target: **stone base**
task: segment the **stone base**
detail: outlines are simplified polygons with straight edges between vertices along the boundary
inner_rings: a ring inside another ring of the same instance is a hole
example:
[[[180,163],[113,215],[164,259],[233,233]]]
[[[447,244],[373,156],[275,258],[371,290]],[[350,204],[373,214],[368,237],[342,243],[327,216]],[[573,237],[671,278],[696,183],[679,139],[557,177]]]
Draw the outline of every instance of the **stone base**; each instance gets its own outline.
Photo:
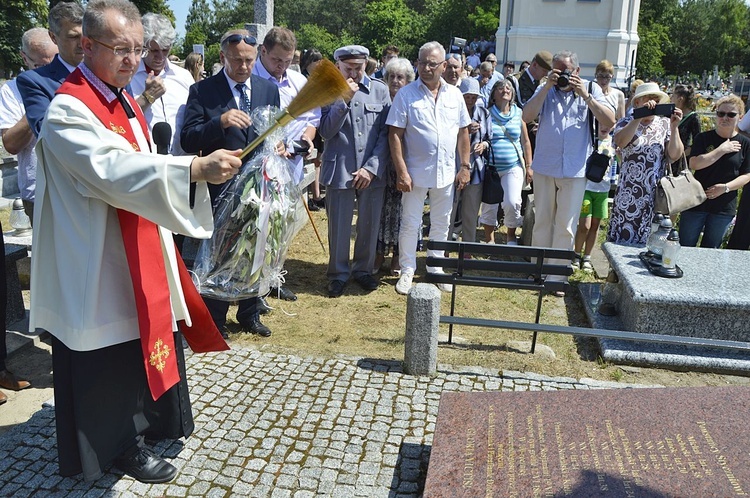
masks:
[[[648,366],[654,366],[676,370],[683,370],[750,375],[750,354],[731,350],[716,348],[707,348],[628,341],[609,339],[598,339],[602,357],[607,361],[617,364]],[[626,330],[619,316],[610,317],[599,314],[597,310],[600,300],[600,284],[579,284],[578,288],[590,326],[594,328],[613,330]]]
[[[678,264],[684,272],[683,278],[664,278],[651,274],[637,256],[644,248],[622,246],[606,242],[602,248],[618,278],[622,296],[617,305],[625,330],[648,333],[750,342],[750,295],[747,291],[747,278],[742,270],[750,265],[750,252],[729,250],[685,247],[680,250]]]

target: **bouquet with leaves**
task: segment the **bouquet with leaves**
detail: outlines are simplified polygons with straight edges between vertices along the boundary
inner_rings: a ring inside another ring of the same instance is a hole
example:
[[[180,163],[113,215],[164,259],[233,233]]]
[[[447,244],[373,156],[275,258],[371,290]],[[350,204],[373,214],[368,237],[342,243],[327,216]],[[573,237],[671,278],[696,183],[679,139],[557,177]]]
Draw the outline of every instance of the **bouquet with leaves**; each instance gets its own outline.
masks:
[[[288,247],[293,236],[296,220],[296,204],[301,195],[298,187],[292,180],[293,163],[275,152],[275,145],[284,137],[284,129],[277,129],[267,137],[262,149],[249,160],[215,200],[214,221],[215,228],[211,238],[202,241],[196,256],[194,272],[199,292],[206,297],[229,301],[267,294],[270,287],[279,287],[283,281],[282,269]],[[272,124],[276,109],[268,106],[254,109],[251,118],[258,135]]]

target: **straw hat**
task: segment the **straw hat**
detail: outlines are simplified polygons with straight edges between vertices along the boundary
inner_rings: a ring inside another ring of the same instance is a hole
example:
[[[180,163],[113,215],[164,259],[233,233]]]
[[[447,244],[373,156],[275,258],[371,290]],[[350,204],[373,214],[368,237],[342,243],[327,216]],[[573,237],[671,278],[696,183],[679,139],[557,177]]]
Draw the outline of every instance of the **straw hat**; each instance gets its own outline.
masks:
[[[641,84],[637,87],[633,96],[633,100],[637,99],[644,96],[659,96],[658,104],[662,104],[669,103],[670,99],[668,95],[660,89],[658,84],[654,82],[650,82]]]

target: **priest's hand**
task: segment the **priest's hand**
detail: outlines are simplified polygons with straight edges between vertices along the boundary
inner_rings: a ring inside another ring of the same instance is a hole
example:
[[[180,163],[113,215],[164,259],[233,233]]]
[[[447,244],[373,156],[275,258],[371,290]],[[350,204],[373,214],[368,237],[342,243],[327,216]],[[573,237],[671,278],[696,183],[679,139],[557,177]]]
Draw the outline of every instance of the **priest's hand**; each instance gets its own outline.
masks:
[[[221,184],[229,180],[237,174],[242,164],[242,160],[240,159],[241,149],[231,151],[223,149],[220,149],[204,157],[195,157],[190,166],[191,178],[191,182],[205,181],[214,184]]]

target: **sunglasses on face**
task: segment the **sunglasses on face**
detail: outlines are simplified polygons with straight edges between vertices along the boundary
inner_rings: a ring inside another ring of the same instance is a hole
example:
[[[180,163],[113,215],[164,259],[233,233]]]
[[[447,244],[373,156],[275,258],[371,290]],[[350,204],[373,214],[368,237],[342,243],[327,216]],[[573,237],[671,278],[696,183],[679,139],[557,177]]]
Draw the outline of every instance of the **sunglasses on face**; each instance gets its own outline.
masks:
[[[735,118],[738,114],[737,112],[731,112],[717,111],[717,117],[722,118],[727,117],[731,118]]]
[[[224,39],[225,42],[234,44],[244,40],[246,44],[253,46],[257,46],[257,39],[253,36],[237,34],[233,34]]]

